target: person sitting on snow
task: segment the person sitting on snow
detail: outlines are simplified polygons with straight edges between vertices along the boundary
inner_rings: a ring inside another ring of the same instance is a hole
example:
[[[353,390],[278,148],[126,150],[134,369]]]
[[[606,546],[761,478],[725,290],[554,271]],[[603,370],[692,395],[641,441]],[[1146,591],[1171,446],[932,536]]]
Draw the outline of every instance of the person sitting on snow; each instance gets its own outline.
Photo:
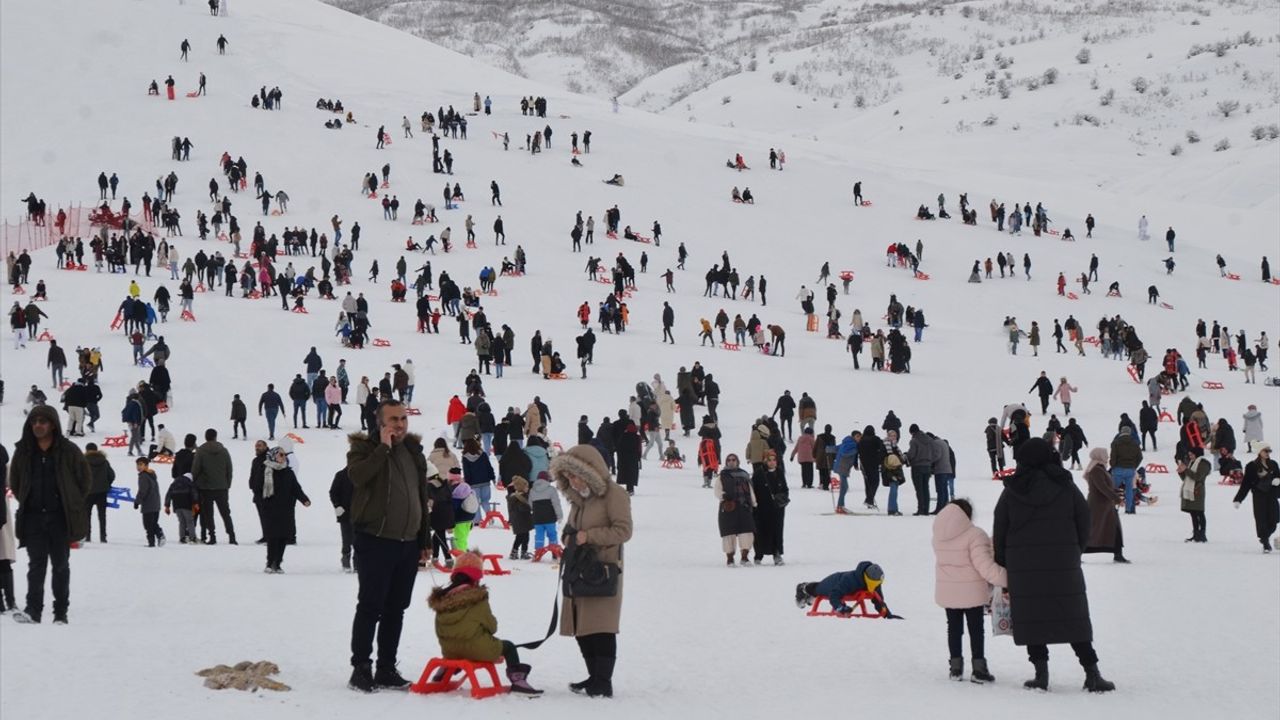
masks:
[[[603,181],[608,184],[621,187],[624,186],[624,179],[622,175],[618,174],[614,174],[609,180]]]
[[[917,214],[917,219],[926,220],[931,220],[935,219],[933,215],[929,210],[926,205],[923,204],[919,206]]]
[[[731,193],[731,199],[735,202],[742,202],[742,197],[738,187],[734,186]]]
[[[848,615],[853,609],[844,603],[845,597],[861,592],[869,593],[871,601],[881,616],[887,619],[903,619],[892,613],[884,601],[883,587],[884,573],[879,565],[870,561],[862,561],[852,571],[832,573],[818,582],[802,582],[796,586],[795,599],[798,607],[807,608],[817,597],[827,597],[836,614]]]
[[[754,204],[754,198],[749,188],[743,188],[741,199],[744,204]]]
[[[625,226],[623,234],[624,239],[634,241],[638,239],[636,235],[632,230],[629,225]]]
[[[664,451],[663,460],[667,462],[672,462],[683,463],[684,459],[677,446],[676,445],[674,440],[668,439],[667,442],[667,446]]]

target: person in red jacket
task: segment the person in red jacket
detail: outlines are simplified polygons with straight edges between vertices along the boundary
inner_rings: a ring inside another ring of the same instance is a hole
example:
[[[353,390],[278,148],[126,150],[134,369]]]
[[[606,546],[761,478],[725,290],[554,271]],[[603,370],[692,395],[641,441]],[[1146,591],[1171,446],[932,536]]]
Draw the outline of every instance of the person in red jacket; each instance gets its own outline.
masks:
[[[447,408],[446,421],[452,428],[456,439],[458,433],[460,420],[466,414],[467,410],[460,398],[455,394],[450,400]]]

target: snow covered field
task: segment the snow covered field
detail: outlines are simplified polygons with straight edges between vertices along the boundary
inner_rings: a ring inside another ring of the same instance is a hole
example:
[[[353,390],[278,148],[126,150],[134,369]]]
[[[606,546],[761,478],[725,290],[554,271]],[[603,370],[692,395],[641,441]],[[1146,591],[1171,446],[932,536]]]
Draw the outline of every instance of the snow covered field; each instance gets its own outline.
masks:
[[[561,638],[530,654],[533,684],[549,692],[536,702],[350,693],[345,686],[355,579],[338,571],[338,532],[325,493],[358,418],[349,406],[341,431],[302,431],[300,478],[314,505],[299,511],[299,544],[286,553],[283,576],[265,575],[246,481],[252,447],[228,438],[231,394],[254,400],[269,381],[284,388],[314,344],[330,369],[345,357],[354,383],[412,357],[418,369],[414,431],[434,438],[475,356],[444,321],[441,336],[416,335],[412,307],[390,304],[387,285],[408,234],[420,241],[440,227],[409,227],[413,199],[439,204],[440,187],[415,118],[442,105],[469,110],[473,92],[492,97],[495,115],[470,118],[469,141],[443,140],[468,200],[458,211],[437,210],[460,249],[428,259],[466,285],[521,244],[530,257],[527,277],[500,279],[485,312],[516,331],[515,367],[485,387],[495,412],[541,397],[552,409],[551,439],[570,446],[579,414],[598,422],[624,405],[636,382],[700,361],[721,385],[725,449],[742,452],[751,420],[771,410],[781,391],[809,392],[838,434],[880,423],[888,409],[950,441],[959,461],[957,485],[987,529],[1000,486],[989,479],[982,427],[1008,401],[1035,401],[1026,391],[1041,369],[1080,388],[1072,410],[1094,446],[1109,444],[1120,412],[1134,416],[1145,395],[1116,360],[1053,354],[1049,329],[1070,312],[1087,326],[1117,312],[1139,329],[1148,349],[1192,351],[1196,319],[1280,338],[1280,287],[1258,282],[1260,257],[1279,260],[1280,145],[1267,142],[1227,163],[1203,146],[1181,159],[1052,140],[999,125],[940,142],[923,138],[886,111],[850,125],[843,142],[787,140],[785,172],[767,170],[776,135],[657,116],[541,86],[311,0],[232,3],[230,17],[211,18],[204,3],[6,1],[0,12],[0,192],[13,222],[30,190],[58,205],[95,202],[97,173],[116,171],[133,203],[162,173],[178,172],[184,258],[200,250],[193,222],[224,149],[292,198],[288,217],[263,219],[269,233],[296,225],[327,230],[331,214],[363,227],[354,288],[370,298],[373,333],[392,347],[346,351],[331,333],[337,305],[309,298],[310,315],[283,313],[277,304],[198,294],[195,324],[171,322],[161,330],[173,350],[174,408],[161,419],[179,436],[217,426],[237,461],[231,504],[242,546],[146,548],[137,512],[111,510],[108,543],[73,552],[70,626],[0,624],[0,715],[25,718],[182,713],[185,717],[410,717],[475,710],[534,719],[602,711],[563,688],[582,673],[576,646]],[[1231,509],[1231,489],[1209,483],[1207,545],[1184,545],[1190,521],[1178,509],[1176,475],[1151,476],[1160,504],[1123,519],[1128,567],[1094,554],[1084,560],[1101,669],[1120,689],[1107,697],[1087,696],[1068,648],[1053,648],[1050,696],[1021,690],[1031,666],[1008,638],[987,638],[993,687],[947,682],[944,614],[934,604],[929,522],[920,518],[834,517],[825,492],[792,490],[784,568],[723,569],[711,496],[693,468],[667,471],[646,463],[636,497],[612,715],[640,718],[664,712],[713,717],[771,717],[848,711],[896,718],[948,711],[956,716],[1273,717],[1280,700],[1278,558],[1260,554],[1248,508]],[[795,291],[814,282],[822,262],[857,273],[850,295],[838,299],[846,321],[856,307],[877,329],[890,293],[926,312],[930,324],[905,376],[853,370],[842,343],[806,333]],[[64,346],[104,348],[103,417],[93,441],[115,433],[125,390],[142,378],[122,337],[106,330],[129,278],[56,271],[52,249],[36,253],[31,277],[48,281],[47,326]],[[602,300],[608,289],[585,280],[586,255],[638,257],[649,252],[625,336],[600,335],[590,379],[547,382],[520,367],[535,329],[571,359],[578,304]],[[806,617],[792,602],[793,587],[866,559],[886,568],[886,596],[903,623]],[[553,568],[517,563],[513,575],[489,579],[501,636],[524,642],[543,633],[556,587]],[[1274,442],[1280,411],[1277,388],[1246,384],[1217,357],[1192,376],[1192,396],[1237,428],[1248,403],[1258,404]],[[697,347],[697,324],[721,308],[788,329],[786,358]],[[0,357],[8,397],[0,410],[0,438],[9,448],[20,435],[25,387],[48,383],[43,344],[15,351],[6,338]],[[998,235],[985,214],[988,201],[1044,203],[1056,224],[1083,238],[1087,212],[1099,220],[1092,241]],[[247,659],[276,661],[292,693],[251,695],[204,690],[194,670]],[[603,238],[572,255],[567,237],[577,210],[597,218],[614,203],[637,232],[662,222],[661,248]],[[770,305],[702,298],[702,276],[725,250],[742,275],[768,276]],[[425,597],[436,576],[420,576],[401,646],[401,671],[412,676],[438,650]],[[967,284],[970,264],[1000,251],[1031,254],[1032,278]],[[388,162],[406,220],[391,223],[357,190],[360,177]],[[914,209],[943,192],[952,211],[961,191],[979,208],[979,226],[913,220]],[[1044,328],[1046,356],[1008,355],[1000,322],[1007,314]],[[546,95],[554,145],[537,157],[517,150],[543,123],[518,115],[520,96]],[[1055,295],[1057,272],[1078,277],[1095,251],[1101,260],[1098,292],[1073,302]],[[886,244],[923,240],[925,282],[883,264]],[[491,245],[495,209],[482,205],[490,179],[502,185],[508,246]],[[359,124],[327,131],[316,98],[340,98]],[[262,84],[284,90],[283,112],[254,111],[247,102]],[[668,296],[660,278],[683,241],[691,258]],[[593,131],[583,169],[569,166],[568,134]],[[511,535],[488,529],[472,534],[480,548],[506,554]],[[232,198],[245,235],[260,216],[250,194]],[[675,308],[677,345],[660,345],[662,301]],[[1174,428],[1164,425],[1153,461],[1173,467]],[[146,97],[148,82],[176,78],[179,101]],[[1177,271],[1165,276],[1163,230],[1177,229]],[[168,162],[171,136],[191,137],[192,162]],[[476,217],[479,249],[461,249],[465,214]],[[119,485],[131,484],[132,462],[112,449]],[[755,206],[730,204],[731,186],[752,187]],[[1143,289],[1154,282],[1173,311],[1145,303]],[[1220,280],[1213,259],[1220,252],[1242,281]],[[853,208],[848,190],[858,179],[873,207]],[[184,99],[202,70],[208,77],[208,98]],[[1194,173],[1203,162],[1197,194],[1169,189]],[[169,281],[159,271],[139,280],[145,297]],[[1152,242],[1135,240],[1139,215],[1151,218]],[[754,168],[739,174],[723,167],[736,151]],[[385,123],[394,144],[375,151],[374,131]],[[363,281],[373,258],[383,267],[378,285]],[[402,140],[398,122],[407,114],[418,137]],[[1103,298],[1110,281],[1120,280],[1125,298]],[[193,44],[191,63],[177,60],[183,37]],[[19,553],[17,591],[25,594],[25,555]],[[220,32],[231,41],[225,58],[213,49]],[[624,189],[600,183],[615,172],[626,176]],[[251,436],[265,435],[265,422],[252,417]],[[492,132],[512,135],[506,154]]]

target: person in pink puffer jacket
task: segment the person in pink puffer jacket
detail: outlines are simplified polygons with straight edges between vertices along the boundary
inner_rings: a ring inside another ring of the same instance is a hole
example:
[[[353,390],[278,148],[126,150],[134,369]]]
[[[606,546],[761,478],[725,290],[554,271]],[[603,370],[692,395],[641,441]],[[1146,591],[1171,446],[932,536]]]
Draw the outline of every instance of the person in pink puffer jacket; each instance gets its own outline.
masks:
[[[328,384],[325,388],[324,395],[328,411],[328,415],[326,422],[327,427],[337,429],[342,414],[341,403],[341,389],[336,376],[331,376]]]
[[[959,681],[963,675],[962,638],[966,621],[969,631],[973,666],[971,680],[977,683],[994,681],[994,677],[989,673],[984,653],[984,607],[991,598],[991,586],[1007,587],[1007,571],[995,562],[992,543],[987,533],[972,523],[972,507],[968,500],[958,498],[946,506],[934,517],[932,542],[936,560],[936,603],[946,610],[950,656],[950,678]]]

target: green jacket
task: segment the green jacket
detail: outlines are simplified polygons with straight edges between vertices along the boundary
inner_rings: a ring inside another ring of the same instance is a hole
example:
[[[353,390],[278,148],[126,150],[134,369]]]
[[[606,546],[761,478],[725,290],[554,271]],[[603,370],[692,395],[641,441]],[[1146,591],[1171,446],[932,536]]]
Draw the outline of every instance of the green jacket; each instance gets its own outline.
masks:
[[[464,585],[452,589],[441,587],[434,588],[428,599],[429,607],[436,612],[435,629],[443,657],[447,659],[463,659],[479,662],[493,662],[502,656],[502,643],[495,637],[497,622],[490,608],[487,587]]]
[[[1135,469],[1142,463],[1143,455],[1140,447],[1137,441],[1129,431],[1123,431],[1115,437],[1110,448],[1110,460],[1112,468],[1120,468]]]
[[[430,528],[430,507],[427,480],[439,474],[423,455],[420,436],[410,434],[392,449],[360,432],[349,435],[349,450],[347,454],[347,470],[353,486],[351,509],[351,520],[354,530],[383,538],[401,541],[416,539],[421,548],[429,548]]]
[[[69,538],[79,539],[88,535],[88,515],[85,511],[85,500],[91,486],[91,472],[90,467],[79,447],[66,438],[59,438],[50,450],[54,456],[56,480],[62,501]],[[30,462],[33,451],[21,440],[15,447],[9,470],[9,484],[19,507],[15,523],[15,535],[20,547],[25,544],[23,509],[31,487],[30,478]]]
[[[115,473],[106,455],[96,450],[91,450],[84,453],[85,458],[89,465],[91,473],[91,479],[90,494],[104,494],[109,492],[115,479]]]
[[[233,472],[232,460],[229,453],[223,445],[215,440],[203,442],[194,453],[191,471],[194,482],[200,491],[210,490],[214,491],[229,490],[232,482]]]

